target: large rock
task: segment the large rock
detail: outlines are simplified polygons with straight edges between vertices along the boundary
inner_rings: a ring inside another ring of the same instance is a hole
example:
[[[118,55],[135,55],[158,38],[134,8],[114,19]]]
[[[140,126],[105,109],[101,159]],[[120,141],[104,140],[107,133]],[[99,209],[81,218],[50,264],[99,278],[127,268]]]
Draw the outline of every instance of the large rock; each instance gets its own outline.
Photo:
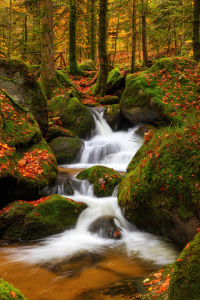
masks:
[[[113,70],[109,72],[107,80],[106,93],[107,95],[111,95],[117,90],[118,90],[122,89],[125,85],[125,78],[120,72],[118,68],[114,68]]]
[[[65,87],[66,88],[73,87],[73,84],[66,72],[67,71],[63,70],[58,71],[57,69],[56,73],[57,79],[61,85]]]
[[[23,62],[24,61],[13,59],[4,59],[0,58],[0,88],[5,89],[15,101],[32,113],[35,119],[38,123],[42,131],[43,135],[45,135],[48,129],[48,121],[47,100],[45,95],[39,83],[36,79],[35,75],[31,72],[31,68],[29,69],[28,65]]]
[[[61,123],[62,121],[63,127],[72,131],[79,137],[81,138],[85,138],[91,135],[92,130],[93,130],[95,125],[93,116],[92,115],[88,109],[76,98],[65,97],[61,96],[58,96],[54,98],[49,102],[49,108],[51,113],[56,117],[60,117]]]
[[[91,233],[92,234],[96,235],[102,238],[116,239],[120,239],[121,237],[121,232],[120,234],[121,227],[120,229],[118,225],[117,227],[116,220],[119,224],[119,222],[115,217],[106,215],[107,216],[102,216],[97,219],[93,222],[90,225],[88,229]]]
[[[88,181],[94,185],[94,194],[98,197],[104,197],[111,196],[115,187],[119,184],[122,179],[122,176],[117,172],[112,169],[102,166],[94,166],[79,173],[76,177],[78,179],[87,179]]]
[[[0,208],[4,206],[11,201],[19,199],[34,199],[38,196],[41,189],[47,186],[52,186],[55,184],[57,177],[57,167],[56,160],[49,147],[42,137],[39,126],[30,113],[25,110],[18,104],[7,94],[4,91],[0,90],[0,105],[1,109],[0,126],[0,187],[1,191]]]
[[[84,143],[81,139],[77,138],[61,137],[60,137],[53,139],[49,144],[49,145],[57,160],[57,164],[72,163],[78,161],[84,149]]]
[[[94,61],[90,59],[86,60],[83,62],[79,64],[79,68],[83,71],[96,71],[96,67]]]
[[[10,203],[7,207],[0,211],[0,237],[7,239],[14,240],[30,240],[42,238],[50,235],[58,233],[62,231],[75,225],[79,215],[87,206],[82,203],[77,203],[70,199],[66,199],[66,198],[59,195],[50,195],[50,196],[33,201],[21,201],[21,200]]]

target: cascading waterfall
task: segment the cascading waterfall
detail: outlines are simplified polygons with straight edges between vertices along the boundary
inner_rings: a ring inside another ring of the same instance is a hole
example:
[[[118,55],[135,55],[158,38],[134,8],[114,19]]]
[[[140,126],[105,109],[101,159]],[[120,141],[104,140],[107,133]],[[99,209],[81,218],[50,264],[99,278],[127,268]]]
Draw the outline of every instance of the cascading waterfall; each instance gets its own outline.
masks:
[[[75,189],[74,196],[64,195],[66,197],[72,198],[74,201],[87,203],[88,207],[80,215],[75,228],[53,236],[44,239],[36,244],[28,246],[22,246],[16,249],[12,248],[9,253],[15,261],[26,261],[29,263],[49,262],[54,259],[63,259],[67,257],[71,257],[75,254],[81,251],[86,251],[100,253],[114,248],[126,259],[131,259],[134,257],[142,261],[147,261],[160,266],[171,262],[175,260],[177,256],[177,252],[171,242],[163,238],[147,233],[139,231],[124,218],[117,202],[117,187],[113,192],[112,197],[100,198],[95,198],[93,191],[93,187],[87,180],[81,181],[73,178],[72,183]],[[125,171],[128,164],[142,143],[141,139],[134,133],[137,127],[129,129],[128,131],[114,132],[112,130],[103,118],[101,113],[93,110],[96,127],[95,132],[95,136],[88,141],[85,141],[85,149],[79,163],[65,166],[67,168],[87,168],[98,164],[113,168],[118,171]],[[99,217],[105,215],[113,216],[122,230],[122,236],[121,240],[104,239],[91,234],[88,230],[90,224]]]

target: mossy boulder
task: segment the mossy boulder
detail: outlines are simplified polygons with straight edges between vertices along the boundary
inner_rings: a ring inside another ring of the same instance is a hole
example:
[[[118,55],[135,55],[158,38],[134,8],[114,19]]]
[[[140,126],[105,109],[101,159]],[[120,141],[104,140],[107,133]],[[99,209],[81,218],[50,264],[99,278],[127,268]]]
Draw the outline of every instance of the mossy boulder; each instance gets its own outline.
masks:
[[[119,222],[115,217],[107,215],[103,216],[101,216],[91,223],[88,229],[91,233],[92,234],[94,234],[102,238],[116,239],[120,239],[121,238],[121,234],[120,232],[121,228],[118,227],[116,223],[116,219]]]
[[[79,68],[83,71],[95,71],[96,69],[96,67],[94,61],[90,59],[89,59],[87,60],[86,60],[83,62],[79,64]]]
[[[39,126],[30,113],[24,109],[17,103],[4,91],[0,90],[0,105],[1,109],[0,126],[0,187],[2,196],[0,202],[0,208],[4,206],[11,201],[19,199],[35,199],[39,194],[41,189],[47,186],[52,186],[55,184],[57,177],[57,166],[55,157],[53,155],[51,150],[43,138]]]
[[[120,109],[118,104],[113,104],[115,105],[110,105],[106,107],[106,109],[104,113],[104,117],[109,125],[113,130],[117,130],[120,124],[121,120],[121,116]]]
[[[108,96],[100,97],[98,96],[94,98],[94,102],[95,101],[103,105],[107,105],[111,104],[109,105],[115,104],[119,104],[119,98],[117,96],[113,96],[107,95]]]
[[[122,176],[117,172],[112,169],[102,166],[95,166],[90,168],[89,168],[79,173],[76,177],[78,179],[86,179],[91,183],[94,185],[94,194],[98,197],[104,197],[111,196],[115,187],[119,184],[122,179]]]
[[[36,201],[21,201],[21,200],[13,202],[8,205],[4,209],[0,211],[0,236],[3,238],[13,240],[15,241],[20,240],[32,240],[42,238],[54,234],[61,232],[66,229],[70,228],[76,224],[77,219],[80,214],[87,206],[82,203],[77,203],[70,199],[66,199],[66,198],[59,195],[49,195],[51,196],[40,199]]]
[[[48,121],[47,100],[39,82],[37,81],[35,76],[31,68],[21,60],[11,59],[4,59],[0,58],[0,88],[5,89],[15,101],[31,112],[35,119],[38,123],[44,136],[48,129]]]
[[[157,89],[158,93],[155,96],[155,103],[162,108],[164,114],[168,116],[172,125],[161,128],[154,133],[151,129],[144,137],[145,143],[134,156],[127,169],[129,173],[122,181],[119,187],[118,193],[119,205],[123,208],[128,219],[140,228],[156,233],[171,239],[183,247],[189,241],[193,239],[196,233],[196,228],[200,228],[199,214],[200,216],[200,195],[199,191],[200,181],[200,166],[199,153],[200,141],[199,106],[195,104],[199,96],[199,88],[197,83],[200,78],[198,74],[198,64],[189,60],[175,58],[161,60],[151,68],[152,75],[147,86],[157,84]],[[189,76],[190,82],[182,84],[182,76],[180,79],[180,74]],[[171,90],[170,90],[173,86],[173,95]],[[160,72],[156,73],[159,67]]]
[[[63,127],[72,131],[80,138],[85,138],[91,135],[92,130],[93,130],[95,125],[93,116],[92,115],[88,109],[76,98],[72,98],[68,97],[59,96],[54,98],[49,102],[49,109],[52,114],[56,117],[60,117],[60,119],[63,125]]]
[[[48,143],[52,140],[58,137],[77,137],[73,131],[69,130],[57,125],[53,125],[49,127],[46,137],[46,139]]]
[[[73,85],[72,81],[70,79],[65,70],[59,70],[61,71],[56,70],[56,73],[57,79],[61,85],[65,87],[66,88],[72,87]]]
[[[22,295],[20,291],[10,284],[2,279],[1,277],[0,280],[0,299],[3,300],[12,300],[13,298],[17,300],[26,300],[26,298]]]
[[[57,164],[72,163],[78,161],[84,149],[84,143],[81,139],[77,138],[61,137],[60,137],[53,139],[49,144],[49,145],[57,160]]]
[[[197,234],[193,241],[188,244],[182,252],[179,258],[176,262],[174,266],[174,270],[172,274],[170,284],[168,298],[170,300],[185,300],[189,299],[198,300],[200,293],[200,257],[199,253],[200,243],[200,234]]]
[[[112,93],[123,88],[125,85],[125,78],[120,72],[118,68],[114,68],[113,70],[109,72],[107,80],[106,93],[108,95],[112,95]]]
[[[183,94],[189,94],[190,90],[190,82],[188,79],[188,69],[193,70],[197,67],[196,62],[183,58],[164,58],[156,62],[155,65],[143,72],[130,75],[126,77],[126,88],[120,100],[121,111],[125,118],[134,124],[145,123],[160,123],[169,124],[174,116],[178,119],[179,117],[176,111],[174,98],[178,98],[182,99],[176,104],[180,106],[183,99],[184,100]],[[177,94],[180,90],[184,92],[181,94]],[[193,80],[193,89],[195,84]],[[198,90],[197,85],[195,90]]]
[[[149,131],[153,132],[152,133],[156,131],[156,127],[155,126],[150,124],[145,124],[147,125],[142,125],[134,132],[141,137],[145,138],[143,137],[147,134],[148,134]]]

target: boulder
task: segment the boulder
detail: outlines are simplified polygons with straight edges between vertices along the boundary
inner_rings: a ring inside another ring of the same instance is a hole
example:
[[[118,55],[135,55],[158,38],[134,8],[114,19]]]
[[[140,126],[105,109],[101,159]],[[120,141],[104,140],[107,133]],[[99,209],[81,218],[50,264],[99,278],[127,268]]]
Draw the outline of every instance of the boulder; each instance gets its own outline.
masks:
[[[66,229],[71,227],[75,225],[79,215],[87,206],[82,203],[78,203],[66,198],[59,195],[50,195],[50,196],[33,201],[16,201],[9,204],[4,208],[0,212],[0,237],[11,240],[15,241],[20,240],[32,240],[42,238],[54,234],[61,232]]]
[[[53,125],[49,127],[46,137],[46,141],[49,143],[52,140],[58,137],[78,137],[70,130],[69,130],[57,125]]]
[[[10,284],[5,281],[1,278],[0,279],[0,299],[5,300],[15,298],[17,300],[26,300],[26,298],[22,295],[20,291]]]
[[[94,61],[90,59],[89,59],[87,60],[86,60],[78,65],[81,70],[84,71],[96,71],[96,67]]]
[[[113,104],[115,105],[110,105],[106,107],[106,109],[104,113],[104,117],[109,125],[113,130],[117,130],[121,122],[121,116],[120,109],[118,104]]]
[[[94,185],[94,194],[98,197],[106,197],[111,196],[113,192],[115,187],[119,184],[122,179],[122,176],[117,172],[112,169],[102,166],[96,166],[89,168],[79,173],[76,177],[78,179],[86,179],[91,183]]]
[[[72,131],[80,138],[85,138],[91,135],[91,133],[95,126],[94,119],[92,115],[88,109],[76,98],[65,97],[61,96],[58,96],[54,98],[49,102],[49,109],[51,113],[54,117],[60,117],[60,119],[63,125],[62,126],[67,129]]]
[[[65,87],[66,88],[72,87],[73,85],[72,81],[70,79],[65,70],[59,70],[61,71],[56,70],[56,73],[57,79],[61,85]]]
[[[37,197],[41,189],[47,186],[53,186],[57,179],[57,167],[56,160],[51,150],[42,137],[40,129],[37,123],[29,112],[23,108],[17,103],[4,91],[0,90],[0,105],[1,109],[0,126],[0,185],[1,193],[0,208],[4,206],[11,201],[19,199],[33,199]]]
[[[77,138],[61,137],[60,137],[53,139],[49,144],[49,145],[57,160],[57,163],[60,164],[72,163],[78,161],[83,151],[84,147],[84,143],[81,139]]]
[[[113,70],[109,72],[107,80],[106,93],[107,95],[111,95],[117,90],[118,90],[122,89],[125,85],[125,78],[120,72],[118,68],[114,68]]]
[[[38,123],[44,136],[47,132],[48,128],[48,119],[47,100],[45,95],[40,85],[32,71],[31,67],[30,67],[21,60],[11,59],[4,59],[0,58],[0,88],[5,89],[16,102],[31,112],[35,119]]]
[[[107,215],[105,216],[101,216],[93,222],[90,225],[88,229],[91,233],[92,234],[94,234],[102,238],[116,239],[120,239],[121,237],[120,229],[119,228],[116,223],[116,219],[119,222],[116,218],[112,216]]]

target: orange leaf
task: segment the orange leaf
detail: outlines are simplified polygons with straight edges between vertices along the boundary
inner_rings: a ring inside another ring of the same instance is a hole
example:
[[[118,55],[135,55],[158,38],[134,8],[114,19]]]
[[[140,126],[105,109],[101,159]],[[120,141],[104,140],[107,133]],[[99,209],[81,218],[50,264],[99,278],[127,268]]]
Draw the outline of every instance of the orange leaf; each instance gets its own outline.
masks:
[[[10,292],[11,297],[15,298],[15,292],[11,291]]]
[[[175,261],[180,262],[183,260],[183,259],[180,258]]]
[[[187,250],[190,244],[190,241],[186,246],[185,250],[186,248]]]

